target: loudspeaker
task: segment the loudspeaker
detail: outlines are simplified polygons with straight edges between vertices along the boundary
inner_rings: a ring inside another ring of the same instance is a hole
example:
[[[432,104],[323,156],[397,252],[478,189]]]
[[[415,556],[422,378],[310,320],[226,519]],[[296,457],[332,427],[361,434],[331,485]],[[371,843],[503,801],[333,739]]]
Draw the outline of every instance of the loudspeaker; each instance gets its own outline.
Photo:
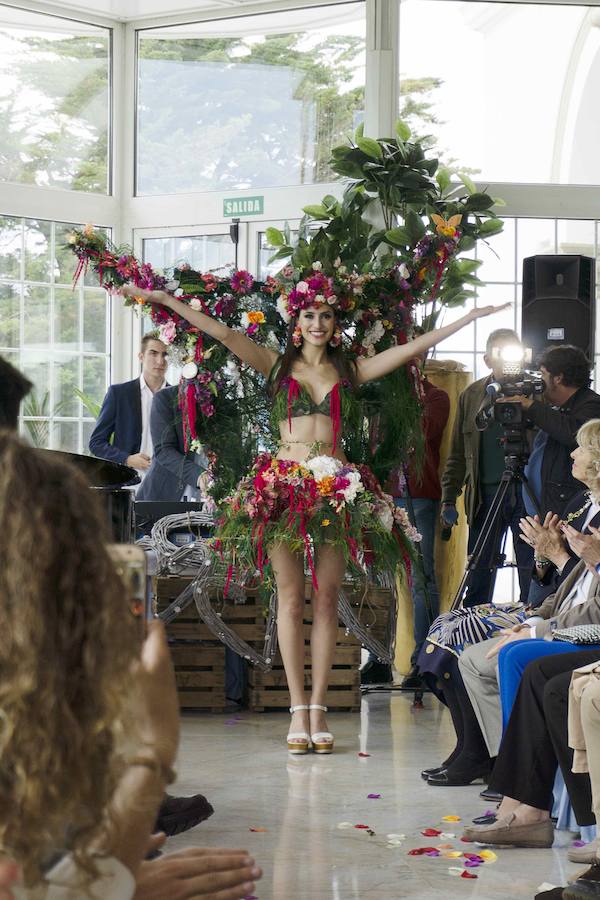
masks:
[[[595,308],[594,297],[595,289],[594,268],[595,262],[593,258],[580,255],[537,255],[523,259],[522,312],[522,339],[524,346],[532,348],[534,360],[548,345],[571,344],[584,350],[592,362],[594,351]]]

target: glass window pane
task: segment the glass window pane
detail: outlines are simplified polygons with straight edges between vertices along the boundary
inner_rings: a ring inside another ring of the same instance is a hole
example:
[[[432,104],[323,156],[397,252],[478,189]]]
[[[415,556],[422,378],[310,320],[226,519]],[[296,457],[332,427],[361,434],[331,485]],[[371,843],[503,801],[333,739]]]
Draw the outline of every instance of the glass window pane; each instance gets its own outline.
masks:
[[[472,352],[474,341],[474,323],[471,323],[460,331],[446,339],[437,345],[435,355],[440,358],[447,356],[454,358],[454,353]],[[440,327],[451,324],[459,319],[467,313],[474,305],[472,299],[463,306],[443,309],[438,320],[438,327]]]
[[[103,357],[83,357],[83,393],[91,400],[97,403],[101,403],[106,392],[107,384],[107,360]],[[89,411],[86,411],[86,415],[89,415]]]
[[[544,219],[522,218],[517,221],[517,279],[521,283],[523,270],[523,259],[538,254],[556,254],[556,224],[554,219]]]
[[[84,448],[74,445],[79,439],[79,420],[88,416],[74,390],[83,387],[97,404],[103,399],[108,382],[110,309],[105,291],[97,288],[72,287],[75,257],[65,245],[66,236],[74,225],[38,220],[0,217],[0,352],[5,357],[7,349],[13,350],[13,362],[35,385],[22,407],[23,433],[38,446],[71,449],[81,452]],[[78,420],[66,429],[54,429],[53,421],[60,416]],[[95,356],[82,358],[84,348]],[[26,272],[28,279],[18,278]],[[18,277],[5,277],[12,272]]]
[[[47,221],[24,220],[24,278],[29,281],[50,282],[52,277],[51,254],[51,241],[52,223]]]
[[[401,113],[419,134],[434,134],[446,160],[456,160],[482,180],[533,183],[600,184],[597,150],[600,139],[600,118],[595,113],[600,82],[600,52],[596,8],[573,4],[492,3],[451,0],[403,0],[400,10]],[[459,61],[460,54],[448,49],[468,47],[468,65]],[[427,52],[423,54],[423,37],[427,34]]]
[[[164,270],[183,262],[187,263],[194,269],[201,272],[222,268],[228,268],[234,266],[235,256],[235,249],[229,234],[216,234],[161,238],[146,238],[143,242],[143,257],[145,262],[149,262],[153,267]]]
[[[344,140],[363,119],[365,71],[365,8],[363,2],[334,5],[141,31],[138,40],[137,193],[144,195],[221,190],[236,190],[332,181],[328,163],[331,148]]]
[[[75,393],[75,389],[79,388],[80,381],[79,376],[79,356],[69,356],[61,354],[59,358],[55,358],[53,367],[54,389],[54,407],[52,411],[54,415],[67,416],[80,416],[80,402]]]
[[[478,290],[477,307],[492,305],[498,306],[511,301],[513,306],[491,316],[477,320],[475,324],[476,344],[476,350],[485,353],[487,340],[490,334],[497,329],[511,329],[520,331],[520,318],[517,318],[517,312],[514,304],[516,288],[514,284],[488,284]]]
[[[109,171],[108,158],[110,110],[109,89],[110,59],[110,29],[104,28],[6,6],[0,6],[0,82],[2,86],[3,127],[0,131],[0,157],[3,161],[0,180],[56,188],[102,193],[109,192]]]
[[[513,282],[515,278],[515,235],[516,227],[514,218],[505,218],[503,232],[491,238],[487,243],[483,241],[478,242],[476,249],[477,258],[483,262],[477,273],[482,280],[488,282]]]
[[[80,452],[79,433],[79,423],[71,421],[62,421],[58,420],[53,422],[52,435],[52,449],[76,453]]]
[[[19,285],[0,282],[0,347],[13,348],[19,347],[20,322],[20,298],[21,290]]]
[[[23,233],[22,220],[4,216],[0,218],[0,278],[22,279],[21,262]]]
[[[24,285],[24,320],[23,345],[46,346],[50,344],[50,288],[46,286]]]
[[[79,350],[79,318],[80,292],[78,288],[74,291],[64,288],[56,288],[54,292],[54,346],[61,350]]]
[[[84,351],[105,353],[107,348],[108,328],[108,294],[103,290],[84,289],[84,298],[83,346]]]
[[[589,220],[585,221],[577,220],[558,220],[557,225],[557,252],[560,254],[579,254],[594,257],[596,254],[595,241],[595,223]]]

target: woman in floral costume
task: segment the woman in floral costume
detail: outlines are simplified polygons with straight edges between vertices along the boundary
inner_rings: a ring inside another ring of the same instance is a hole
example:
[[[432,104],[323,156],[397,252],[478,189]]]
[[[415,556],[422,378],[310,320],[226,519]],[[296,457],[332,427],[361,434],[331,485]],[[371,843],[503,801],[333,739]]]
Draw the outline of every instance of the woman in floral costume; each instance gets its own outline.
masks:
[[[381,378],[480,317],[496,312],[498,307],[474,309],[454,323],[355,362],[348,359],[341,346],[340,319],[351,306],[351,299],[334,291],[334,281],[315,264],[312,271],[277,301],[281,313],[289,320],[287,346],[282,355],[162,291],[148,291],[132,286],[121,288],[125,294],[167,307],[224,345],[243,362],[265,376],[272,401],[272,423],[278,442],[277,454],[261,453],[250,473],[225,503],[217,534],[219,548],[239,570],[275,578],[278,607],[278,639],[290,692],[292,720],[286,744],[291,753],[306,753],[311,744],[315,752],[330,753],[334,740],[326,725],[324,705],[336,641],[338,596],[345,572],[393,571],[398,564],[408,565],[415,536],[402,510],[397,510],[367,467],[350,464],[343,450],[344,431],[362,426],[355,414],[357,387]],[[305,556],[313,583],[313,620],[311,636],[312,682],[310,701],[306,704],[304,626]]]

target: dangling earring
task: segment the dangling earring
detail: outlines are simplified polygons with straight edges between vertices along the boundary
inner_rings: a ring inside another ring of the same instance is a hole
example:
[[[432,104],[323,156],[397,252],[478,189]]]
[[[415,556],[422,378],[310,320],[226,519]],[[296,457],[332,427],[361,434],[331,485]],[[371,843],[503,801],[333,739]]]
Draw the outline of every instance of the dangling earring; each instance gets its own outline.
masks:
[[[298,323],[292,334],[292,342],[296,348],[300,348],[303,343],[303,338],[301,329]]]
[[[340,327],[336,326],[333,334],[328,343],[333,348],[340,346],[342,342],[342,333]]]

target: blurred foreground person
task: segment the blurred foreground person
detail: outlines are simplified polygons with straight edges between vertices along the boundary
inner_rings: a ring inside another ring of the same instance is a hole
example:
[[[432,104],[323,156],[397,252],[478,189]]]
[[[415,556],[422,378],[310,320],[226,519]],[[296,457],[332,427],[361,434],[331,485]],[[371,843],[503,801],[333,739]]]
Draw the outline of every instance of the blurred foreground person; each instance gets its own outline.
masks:
[[[234,900],[253,892],[253,879],[261,875],[244,851],[195,850],[143,863],[145,855],[163,839],[149,839],[165,786],[172,781],[179,736],[179,713],[173,671],[162,623],[150,622],[147,636],[142,642],[140,624],[129,609],[125,588],[107,552],[104,515],[78,471],[25,446],[11,431],[0,431],[0,595],[0,754],[0,856],[20,867],[18,881],[6,888],[16,900],[97,900],[149,900],[160,897],[210,897],[214,900]]]

